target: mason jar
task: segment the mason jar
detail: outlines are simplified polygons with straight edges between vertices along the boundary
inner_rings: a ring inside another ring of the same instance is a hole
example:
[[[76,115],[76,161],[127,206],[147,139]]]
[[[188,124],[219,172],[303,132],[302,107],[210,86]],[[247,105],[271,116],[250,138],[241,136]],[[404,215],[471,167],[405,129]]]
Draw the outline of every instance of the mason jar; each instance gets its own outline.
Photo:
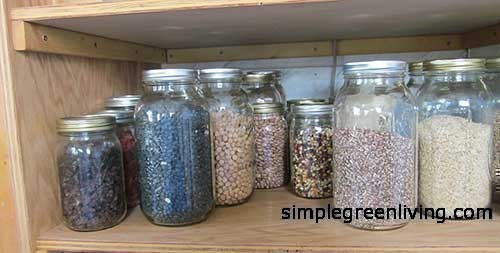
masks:
[[[141,207],[146,217],[154,224],[171,226],[191,224],[202,221],[207,218],[214,206],[212,179],[209,112],[207,102],[200,95],[196,88],[196,71],[188,69],[156,69],[143,72],[144,89],[145,93],[137,106],[135,114],[135,124],[137,143],[137,150],[141,196]]]
[[[421,89],[424,83],[423,66],[423,62],[412,62],[408,64],[409,73],[407,86],[413,95],[416,97]]]
[[[255,178],[254,174],[255,162],[255,153],[253,129],[253,117],[252,110],[245,92],[241,89],[242,73],[240,69],[204,69],[200,71],[200,81],[208,86],[210,93],[209,97],[213,102],[210,107],[210,116],[213,136],[212,141],[212,149],[214,150],[215,188],[216,204],[222,206],[239,204],[248,200],[251,196],[253,192]]]
[[[105,109],[110,110],[135,110],[135,108],[141,97],[140,95],[124,95],[122,96],[118,96],[110,97],[106,100],[105,105]]]
[[[449,59],[429,61],[424,62],[423,68],[426,82],[418,97],[418,104],[420,108],[418,128],[419,140],[419,202],[423,207],[432,208],[444,208],[449,211],[458,208],[485,208],[490,206],[493,181],[491,167],[493,130],[492,125],[492,105],[491,94],[486,87],[482,79],[485,69],[485,59]],[[464,215],[460,210],[457,215]]]
[[[274,72],[268,71],[255,71],[253,72],[248,72],[244,75],[243,84],[243,88],[247,93],[250,104],[261,103],[283,103],[284,101],[280,92],[277,88],[276,85],[278,81],[277,77]]]
[[[291,188],[294,193],[300,197],[307,198],[327,198],[332,196],[332,157],[333,153],[332,144],[332,105],[292,105],[292,111],[293,117],[291,122],[289,147],[290,153],[291,181]]]
[[[500,202],[500,58],[495,58],[491,59],[487,59],[486,62],[487,74],[484,79],[484,80],[492,94],[493,120],[493,163],[493,168],[494,172],[493,176],[494,184],[495,186],[493,190],[494,194],[493,195],[495,202]]]
[[[369,61],[348,63],[343,66],[344,84],[337,95],[334,106],[333,161],[334,172],[333,177],[333,205],[337,208],[383,208],[387,210],[394,210],[394,215],[383,219],[368,219],[364,216],[353,219],[350,225],[359,228],[371,230],[382,230],[398,228],[407,224],[409,220],[400,209],[405,207],[416,208],[416,189],[417,185],[416,170],[416,132],[417,110],[414,98],[404,83],[406,63],[401,61]]]
[[[290,115],[290,117],[287,115],[291,114],[291,110],[292,106],[297,105],[317,105],[330,104],[329,99],[313,98],[304,98],[300,99],[295,99],[289,100],[288,99],[286,109],[287,107],[286,116],[289,121],[292,117]]]
[[[115,118],[107,116],[88,115],[90,116],[68,117],[59,119],[57,123],[57,129],[59,137],[57,148],[57,163],[59,175],[60,193],[64,224],[69,228],[76,231],[96,231],[112,227],[120,223],[125,217],[127,210],[127,206],[125,194],[121,146],[115,132]]]
[[[279,103],[259,103],[253,105],[254,121],[254,131],[256,158],[255,173],[255,188],[262,189],[276,188],[286,185],[289,174],[286,167],[286,149],[288,135],[287,128],[287,124],[283,114],[283,104]]]
[[[95,114],[115,117],[116,123],[116,133],[120,142],[122,150],[124,172],[125,178],[125,185],[128,209],[138,205],[140,200],[138,171],[135,131],[134,124],[134,110],[103,110]]]

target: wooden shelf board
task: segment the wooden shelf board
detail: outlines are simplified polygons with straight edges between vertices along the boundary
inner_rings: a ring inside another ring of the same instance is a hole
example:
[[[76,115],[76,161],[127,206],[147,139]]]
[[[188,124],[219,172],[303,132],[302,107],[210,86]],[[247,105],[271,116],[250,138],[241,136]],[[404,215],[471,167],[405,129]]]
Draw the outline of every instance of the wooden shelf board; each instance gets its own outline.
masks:
[[[37,244],[38,250],[63,250],[141,252],[173,252],[202,251],[208,252],[225,251],[253,252],[260,251],[288,251],[381,252],[500,252],[500,220],[448,221],[441,225],[429,220],[417,220],[398,230],[373,232],[356,229],[334,220],[324,220],[317,224],[310,220],[281,220],[281,208],[290,207],[314,207],[325,206],[332,200],[308,200],[296,197],[285,189],[257,191],[248,203],[233,207],[217,208],[205,222],[190,226],[178,227],[163,227],[150,224],[138,208],[132,211],[123,223],[113,228],[104,231],[85,233],[71,231],[62,225],[44,233],[38,239]]]

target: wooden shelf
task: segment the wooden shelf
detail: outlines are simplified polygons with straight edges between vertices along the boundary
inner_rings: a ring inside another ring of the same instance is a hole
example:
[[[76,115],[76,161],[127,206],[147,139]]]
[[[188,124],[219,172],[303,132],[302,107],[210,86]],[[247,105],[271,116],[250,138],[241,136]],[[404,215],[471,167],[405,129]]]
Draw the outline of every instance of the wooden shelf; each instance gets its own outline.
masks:
[[[205,222],[191,226],[179,227],[161,227],[150,224],[138,208],[132,211],[128,218],[120,225],[104,231],[87,233],[70,231],[63,224],[42,234],[37,241],[37,250],[77,250],[88,251],[92,250],[122,252],[177,252],[198,251],[213,252],[220,251],[235,252],[290,251],[381,252],[500,252],[500,220],[448,221],[443,224],[437,224],[433,221],[417,220],[398,230],[375,232],[354,229],[336,220],[324,220],[317,224],[310,220],[281,220],[281,208],[293,206],[302,207],[311,207],[326,206],[331,200],[309,200],[298,198],[284,189],[267,191],[257,191],[248,203],[233,207],[217,208]]]

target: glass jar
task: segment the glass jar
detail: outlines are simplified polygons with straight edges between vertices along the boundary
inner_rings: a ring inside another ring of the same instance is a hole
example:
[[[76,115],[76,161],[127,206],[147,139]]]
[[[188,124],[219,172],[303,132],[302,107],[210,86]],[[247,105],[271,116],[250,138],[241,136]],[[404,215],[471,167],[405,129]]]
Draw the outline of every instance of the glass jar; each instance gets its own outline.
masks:
[[[283,99],[279,91],[276,86],[278,80],[276,76],[273,72],[267,71],[257,71],[255,72],[248,72],[244,77],[243,84],[244,82],[243,88],[247,93],[250,104],[261,103],[283,103]]]
[[[90,115],[91,116],[69,117],[59,119],[57,123],[57,130],[60,137],[58,142],[57,153],[57,162],[59,175],[60,193],[64,222],[67,227],[76,231],[96,231],[112,227],[120,223],[124,218],[127,212],[122,161],[122,153],[119,141],[115,133],[115,122],[114,117]]]
[[[210,116],[213,135],[212,142],[212,148],[214,152],[215,186],[216,204],[221,206],[230,205],[234,205],[242,203],[249,199],[253,192],[255,177],[254,178],[255,155],[253,128],[253,117],[252,110],[245,92],[240,88],[242,77],[242,72],[238,69],[205,69],[200,71],[200,81],[208,85],[211,94],[210,97],[214,102],[210,105]]]
[[[437,60],[424,62],[424,69],[426,82],[418,97],[418,104],[420,108],[418,128],[419,140],[419,204],[428,208],[445,208],[450,211],[459,208],[485,208],[490,206],[493,180],[491,168],[492,142],[492,104],[490,93],[481,79],[485,69],[485,59],[451,59],[449,60]],[[463,215],[462,211],[456,214]]]
[[[120,96],[110,97],[106,100],[105,105],[105,109],[112,110],[135,110],[135,108],[141,97],[140,95],[123,95],[125,96]]]
[[[493,142],[494,146],[493,151],[494,159],[493,157],[494,182],[495,186],[493,195],[495,202],[500,202],[500,58],[495,58],[486,60],[487,75],[486,75],[484,80],[492,94],[493,104]]]
[[[398,228],[407,224],[410,220],[402,218],[401,207],[416,208],[416,130],[417,110],[414,98],[404,83],[406,63],[401,61],[370,61],[348,63],[344,65],[343,70],[345,83],[338,93],[334,107],[334,114],[335,127],[333,137],[333,165],[334,169],[333,178],[333,205],[337,208],[389,208],[394,211],[395,215],[384,219],[367,219],[363,216],[353,220],[349,224],[355,227],[370,230],[382,230]]]
[[[290,146],[291,184],[292,191],[297,195],[304,198],[326,198],[332,196],[332,111],[332,105],[292,105],[292,111],[293,117],[290,128]]]
[[[287,128],[287,124],[283,114],[283,104],[279,103],[262,103],[253,105],[254,121],[254,131],[256,156],[255,173],[255,188],[260,189],[265,189],[281,187],[286,184],[289,174],[286,168],[286,147],[288,135]]]
[[[134,123],[134,111],[130,110],[103,110],[95,114],[102,115],[111,116],[115,118],[117,127],[116,128],[116,133],[121,144],[125,179],[125,185],[128,209],[138,205],[140,200],[138,170],[136,148],[136,143]]]
[[[424,83],[424,77],[422,69],[423,69],[423,62],[411,62],[413,63],[409,63],[409,79],[407,85],[412,94],[416,97],[421,89]]]
[[[141,196],[141,208],[148,219],[155,224],[172,226],[196,223],[204,220],[214,207],[212,179],[210,137],[210,122],[207,102],[200,95],[196,88],[196,71],[188,69],[158,69],[144,71],[143,76],[145,93],[137,106],[135,114],[135,125],[137,141],[137,152],[139,164],[139,173]]]

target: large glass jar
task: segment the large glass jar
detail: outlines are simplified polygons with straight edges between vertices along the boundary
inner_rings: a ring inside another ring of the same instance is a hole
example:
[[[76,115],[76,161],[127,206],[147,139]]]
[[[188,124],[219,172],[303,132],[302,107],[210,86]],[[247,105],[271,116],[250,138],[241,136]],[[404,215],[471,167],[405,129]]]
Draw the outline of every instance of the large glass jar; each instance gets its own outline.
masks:
[[[273,72],[267,71],[257,71],[255,72],[249,72],[245,74],[243,82],[244,83],[243,88],[247,93],[250,104],[261,103],[283,103],[284,101],[279,91],[276,86],[278,81],[277,77]]]
[[[363,216],[353,219],[350,225],[359,228],[371,230],[381,230],[397,228],[407,224],[410,220],[402,218],[401,207],[416,208],[416,130],[417,110],[414,98],[404,83],[404,74],[406,70],[406,63],[401,61],[370,61],[348,63],[344,65],[343,70],[345,83],[337,95],[335,105],[333,144],[333,165],[334,169],[333,178],[333,202],[335,208],[389,208],[395,211],[395,215],[384,219],[368,219]]]
[[[485,59],[451,59],[449,60],[437,60],[424,62],[424,69],[426,82],[418,97],[418,104],[420,108],[418,128],[419,142],[419,204],[428,208],[444,208],[449,211],[458,208],[485,208],[490,206],[493,180],[491,168],[492,142],[492,106],[490,93],[481,79],[485,69]]]
[[[135,110],[135,108],[141,97],[140,95],[125,95],[121,96],[110,97],[106,100],[105,104],[105,108],[109,110]]]
[[[187,69],[158,69],[145,71],[143,75],[145,93],[138,105],[135,114],[137,145],[137,152],[139,164],[139,174],[141,194],[141,207],[145,215],[152,223],[160,225],[184,225],[199,222],[205,219],[214,207],[210,139],[210,122],[207,102],[202,98],[196,88],[196,71]]]
[[[123,159],[123,163],[125,179],[125,185],[128,208],[134,207],[138,205],[140,200],[138,169],[136,149],[136,143],[134,123],[134,110],[105,110],[97,113],[99,115],[105,115],[114,117],[116,121],[116,133],[121,144]]]
[[[411,92],[415,97],[417,96],[424,83],[423,66],[423,62],[412,62],[410,63],[409,64],[409,77],[408,81],[407,86]]]
[[[279,103],[262,103],[253,105],[254,121],[255,126],[254,129],[256,155],[255,176],[255,188],[260,189],[266,189],[279,187],[285,185],[289,174],[286,167],[286,148],[288,135],[287,128],[287,124],[283,114],[283,104]]]
[[[213,134],[212,139],[212,148],[214,152],[215,184],[216,205],[233,205],[242,203],[249,199],[253,192],[255,177],[254,178],[255,155],[253,129],[253,116],[251,107],[246,94],[240,87],[242,79],[242,72],[237,69],[205,69],[200,71],[200,81],[208,85],[211,94],[210,97],[213,101],[210,106],[210,114],[212,130]]]
[[[118,224],[124,219],[127,209],[125,193],[122,159],[122,153],[119,141],[115,133],[115,121],[113,117],[92,115],[87,116],[60,118],[57,124],[59,139],[57,150],[57,162],[59,174],[60,194],[64,222],[67,227],[76,231],[95,231],[109,228]]]
[[[494,182],[495,186],[493,195],[495,202],[500,202],[500,58],[496,58],[492,59],[488,59],[486,62],[487,74],[484,80],[492,94],[493,108],[493,146],[494,144],[493,152],[494,158],[493,158]]]
[[[333,105],[292,105],[292,111],[293,117],[290,128],[290,143],[291,187],[293,192],[297,195],[304,198],[326,198],[332,196],[332,114]]]

